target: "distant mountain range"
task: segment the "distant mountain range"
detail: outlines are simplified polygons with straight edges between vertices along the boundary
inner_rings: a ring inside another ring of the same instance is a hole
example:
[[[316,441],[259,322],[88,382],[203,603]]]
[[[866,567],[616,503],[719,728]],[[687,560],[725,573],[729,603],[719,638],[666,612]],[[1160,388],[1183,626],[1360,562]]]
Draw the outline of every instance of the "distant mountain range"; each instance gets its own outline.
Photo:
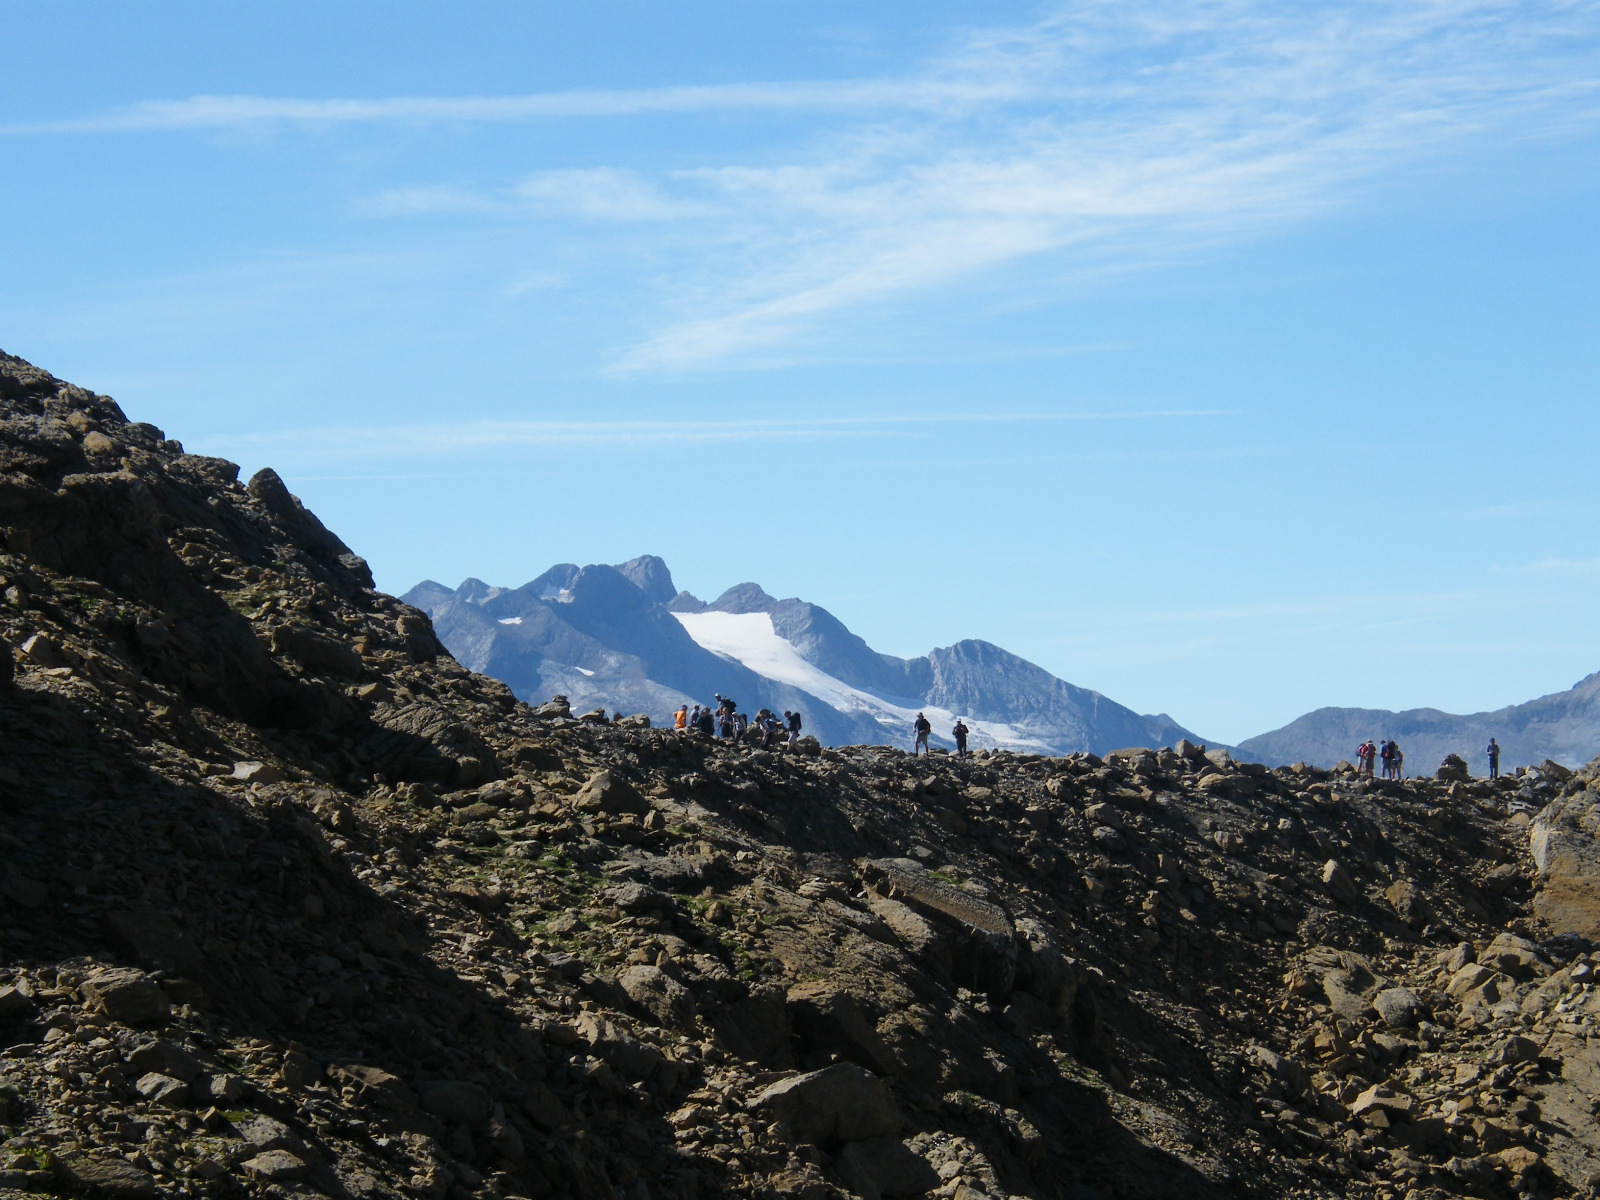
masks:
[[[1366,738],[1396,740],[1405,755],[1407,773],[1433,773],[1448,753],[1459,754],[1479,775],[1487,773],[1486,746],[1491,736],[1502,746],[1502,768],[1551,759],[1575,769],[1600,754],[1600,672],[1583,678],[1569,690],[1489,712],[1455,716],[1435,709],[1416,709],[1399,712],[1345,708],[1323,708],[1307,714],[1281,728],[1243,741],[1237,751],[1273,766],[1301,761],[1326,767],[1342,759],[1354,761],[1355,748]]]
[[[560,564],[518,588],[499,588],[471,578],[454,590],[426,580],[402,598],[430,614],[439,637],[464,666],[505,681],[520,698],[536,702],[564,693],[577,711],[598,706],[664,721],[681,704],[711,704],[716,693],[734,697],[742,711],[799,709],[808,731],[827,744],[909,743],[912,720],[923,710],[935,727],[934,744],[951,746],[948,734],[958,715],[972,729],[971,745],[1052,754],[1204,741],[1165,715],[1141,715],[1093,691],[1075,686],[990,643],[970,639],[910,660],[877,653],[824,608],[796,599],[776,600],[752,582],[731,588],[709,604],[676,589],[665,562],[652,555],[614,566]]]
[[[712,703],[716,692],[735,698],[743,711],[800,709],[809,731],[827,744],[909,743],[911,722],[920,710],[934,723],[936,745],[950,746],[949,731],[958,715],[972,728],[971,745],[1053,754],[1205,741],[1164,715],[1141,715],[1093,691],[1072,685],[988,642],[969,639],[909,660],[878,653],[825,609],[799,599],[775,599],[754,583],[738,584],[709,604],[677,589],[662,559],[646,555],[616,566],[560,564],[518,588],[493,587],[471,578],[453,590],[428,580],[402,597],[430,614],[440,638],[463,665],[504,681],[523,699],[536,702],[564,693],[577,710],[598,707],[665,720],[679,704]],[[1429,708],[1402,711],[1324,707],[1233,747],[1238,757],[1275,766],[1303,762],[1325,767],[1352,758],[1364,738],[1397,740],[1405,754],[1407,773],[1432,773],[1448,753],[1463,756],[1477,775],[1486,773],[1485,747],[1491,735],[1500,741],[1503,768],[1551,759],[1576,768],[1600,753],[1600,677],[1597,672],[1571,689],[1490,712],[1456,715]]]

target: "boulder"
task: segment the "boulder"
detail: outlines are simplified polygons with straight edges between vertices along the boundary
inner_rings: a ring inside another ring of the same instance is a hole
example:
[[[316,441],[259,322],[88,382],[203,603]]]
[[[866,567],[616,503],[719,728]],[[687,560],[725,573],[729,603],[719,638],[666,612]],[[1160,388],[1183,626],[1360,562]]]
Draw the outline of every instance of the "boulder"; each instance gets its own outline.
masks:
[[[141,1098],[166,1107],[175,1108],[182,1107],[188,1103],[190,1098],[190,1089],[187,1083],[167,1075],[152,1072],[140,1077],[135,1084],[135,1089]]]
[[[658,1049],[643,1042],[621,1026],[594,1012],[582,1012],[576,1019],[576,1033],[589,1044],[596,1056],[604,1059],[612,1068],[626,1079],[637,1082],[648,1082],[666,1063],[665,1056]]]
[[[353,1085],[364,1098],[390,1108],[405,1108],[415,1104],[416,1098],[409,1088],[396,1076],[379,1068],[357,1063],[339,1063],[329,1067],[327,1073],[336,1083]]]
[[[1549,974],[1553,967],[1534,943],[1524,937],[1508,932],[1502,932],[1494,938],[1479,957],[1479,962],[1492,966],[1516,979],[1525,979]]]
[[[23,641],[19,647],[22,657],[31,664],[41,668],[50,669],[62,666],[65,661],[53,641],[43,634],[35,633]]]
[[[1363,969],[1336,968],[1325,973],[1322,979],[1322,986],[1328,1002],[1334,1013],[1347,1019],[1354,1020],[1364,1017],[1371,1009],[1370,995],[1376,984],[1375,978]]]
[[[671,911],[676,903],[670,895],[641,883],[631,882],[622,884],[607,893],[607,897],[619,911],[632,915],[653,912]]]
[[[926,949],[938,941],[938,932],[928,920],[909,906],[895,899],[870,892],[866,896],[867,907],[889,930],[893,935],[904,943],[913,953]]]
[[[255,1152],[281,1149],[294,1151],[303,1148],[303,1141],[286,1124],[271,1117],[254,1113],[241,1115],[238,1120],[232,1122],[233,1131],[245,1146]]]
[[[1451,996],[1459,996],[1478,987],[1496,974],[1493,968],[1483,964],[1469,963],[1454,972],[1446,990]]]
[[[192,1083],[201,1073],[203,1069],[199,1061],[181,1047],[169,1041],[158,1040],[141,1046],[127,1055],[128,1065],[141,1074],[155,1073],[171,1077],[186,1083]]]
[[[152,1174],[110,1154],[101,1155],[75,1152],[57,1154],[55,1160],[59,1173],[71,1185],[88,1193],[112,1197],[139,1198],[158,1196],[157,1182]]]
[[[902,1126],[897,1102],[885,1082],[856,1064],[846,1062],[772,1083],[754,1098],[750,1105],[775,1121],[781,1121],[794,1141],[830,1147],[847,1139],[856,1140],[896,1135]]]
[[[255,760],[235,762],[231,778],[238,782],[248,784],[270,784],[280,782],[285,778],[283,771],[275,765]]]
[[[303,1177],[309,1168],[306,1161],[290,1151],[278,1149],[266,1151],[243,1162],[242,1168],[248,1176],[267,1183],[297,1180]]]
[[[1486,1053],[1483,1061],[1485,1066],[1492,1068],[1534,1061],[1538,1056],[1539,1049],[1537,1043],[1526,1037],[1519,1035],[1510,1035],[1495,1042]]]
[[[133,1025],[150,1024],[165,1020],[169,1013],[169,1004],[158,983],[143,972],[132,968],[112,968],[95,973],[80,985],[85,999],[112,1019]]]
[[[1574,772],[1565,766],[1547,758],[1539,765],[1539,770],[1545,779],[1557,784],[1565,783],[1573,778]]]
[[[1553,934],[1571,933],[1593,940],[1600,939],[1600,846],[1593,832],[1592,797],[1585,792],[1555,799],[1541,810],[1529,828],[1530,850],[1543,884],[1534,898],[1534,910],[1550,927]]]
[[[601,770],[592,776],[575,795],[574,804],[580,809],[618,815],[627,813],[644,814],[650,810],[650,805],[631,783],[609,770]]]
[[[1420,929],[1427,925],[1432,918],[1432,909],[1423,893],[1409,880],[1401,879],[1391,884],[1383,893],[1386,900],[1394,910],[1398,918],[1413,929]]]
[[[1386,1024],[1392,1028],[1406,1028],[1416,1024],[1423,1012],[1422,1003],[1415,993],[1404,987],[1393,987],[1378,992],[1371,1004]]]
[[[629,999],[650,1013],[661,1026],[680,1026],[691,1018],[694,1010],[693,996],[685,986],[657,966],[639,965],[624,969],[617,977],[617,982]]]
[[[1375,1084],[1357,1096],[1349,1108],[1350,1115],[1373,1127],[1386,1128],[1397,1120],[1409,1120],[1415,1106],[1415,1101],[1409,1094],[1384,1084]]]
[[[1349,873],[1337,859],[1328,859],[1323,866],[1320,877],[1323,888],[1332,899],[1340,904],[1351,905],[1359,903],[1363,898],[1361,890]]]

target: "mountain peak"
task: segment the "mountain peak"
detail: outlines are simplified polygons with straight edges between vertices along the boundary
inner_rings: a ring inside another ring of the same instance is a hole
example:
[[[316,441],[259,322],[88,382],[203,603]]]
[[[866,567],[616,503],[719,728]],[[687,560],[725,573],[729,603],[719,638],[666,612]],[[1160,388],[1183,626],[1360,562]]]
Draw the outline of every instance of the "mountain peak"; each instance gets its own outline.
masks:
[[[747,582],[732,586],[708,606],[711,610],[733,614],[764,612],[770,613],[780,602],[768,594],[758,584]]]
[[[667,565],[660,557],[652,555],[642,555],[616,566],[616,570],[646,594],[653,603],[664,605],[670,603],[678,594]]]

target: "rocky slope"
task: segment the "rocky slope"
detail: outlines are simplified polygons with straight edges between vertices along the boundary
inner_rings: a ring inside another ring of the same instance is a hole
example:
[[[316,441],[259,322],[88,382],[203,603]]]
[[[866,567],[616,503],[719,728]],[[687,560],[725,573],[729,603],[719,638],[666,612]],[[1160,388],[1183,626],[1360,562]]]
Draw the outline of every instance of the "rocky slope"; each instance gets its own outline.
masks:
[[[1593,835],[1600,770],[1490,785],[1457,779],[1378,783],[1323,771],[1271,771],[1188,745],[1098,758],[986,753],[966,762],[869,747],[782,755],[680,739],[639,721],[576,721],[561,702],[531,708],[445,654],[421,612],[372,590],[364,566],[267,472],[242,485],[230,464],[196,457],[98,397],[6,357],[0,375],[0,1193],[125,1197],[904,1197],[1396,1197],[1593,1195],[1600,1159]]]
[[[427,580],[402,597],[430,615],[441,639],[460,663],[506,682],[525,701],[563,693],[577,706],[646,713],[659,722],[681,704],[712,703],[714,694],[732,695],[746,711],[799,709],[823,744],[907,744],[916,711],[927,711],[935,727],[934,745],[952,746],[947,735],[957,715],[972,729],[971,746],[1058,754],[1199,739],[1165,715],[1141,715],[1095,692],[1077,687],[990,643],[970,639],[911,660],[880,654],[824,608],[797,599],[777,600],[752,583],[736,585],[709,604],[675,588],[665,562],[652,555],[615,566],[561,564],[516,589],[497,588],[471,578],[454,590]]]
[[[1571,768],[1587,762],[1600,752],[1600,672],[1583,678],[1569,690],[1489,712],[1460,715],[1429,709],[1391,711],[1325,707],[1305,715],[1279,729],[1245,740],[1239,746],[1240,753],[1275,766],[1301,761],[1327,767],[1354,756],[1354,750],[1365,738],[1398,740],[1410,762],[1431,767],[1450,753],[1462,757],[1476,773],[1487,775],[1486,745],[1493,736],[1502,747],[1502,768],[1551,760]]]

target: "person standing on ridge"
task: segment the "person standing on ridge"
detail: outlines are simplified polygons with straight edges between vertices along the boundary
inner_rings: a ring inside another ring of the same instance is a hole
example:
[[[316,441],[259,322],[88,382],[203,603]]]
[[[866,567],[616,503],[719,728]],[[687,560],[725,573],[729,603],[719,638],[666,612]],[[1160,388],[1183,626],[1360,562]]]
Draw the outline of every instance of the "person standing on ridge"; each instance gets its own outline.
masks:
[[[952,730],[952,737],[956,745],[957,757],[963,759],[968,758],[967,743],[969,729],[959,717]]]
[[[1500,749],[1495,738],[1491,737],[1486,750],[1489,767],[1489,778],[1493,780],[1499,778],[1499,771]]]
[[[913,753],[914,758],[920,750],[925,755],[931,753],[929,749],[929,736],[931,732],[931,725],[924,713],[919,712],[914,722],[913,727],[915,737]]]
[[[790,750],[797,751],[802,727],[802,721],[800,712],[796,710],[791,712],[787,710],[784,715],[788,732],[787,744]]]
[[[1389,744],[1390,748],[1390,769],[1392,773],[1392,778],[1397,781],[1403,779],[1403,754],[1397,742],[1391,740]]]

